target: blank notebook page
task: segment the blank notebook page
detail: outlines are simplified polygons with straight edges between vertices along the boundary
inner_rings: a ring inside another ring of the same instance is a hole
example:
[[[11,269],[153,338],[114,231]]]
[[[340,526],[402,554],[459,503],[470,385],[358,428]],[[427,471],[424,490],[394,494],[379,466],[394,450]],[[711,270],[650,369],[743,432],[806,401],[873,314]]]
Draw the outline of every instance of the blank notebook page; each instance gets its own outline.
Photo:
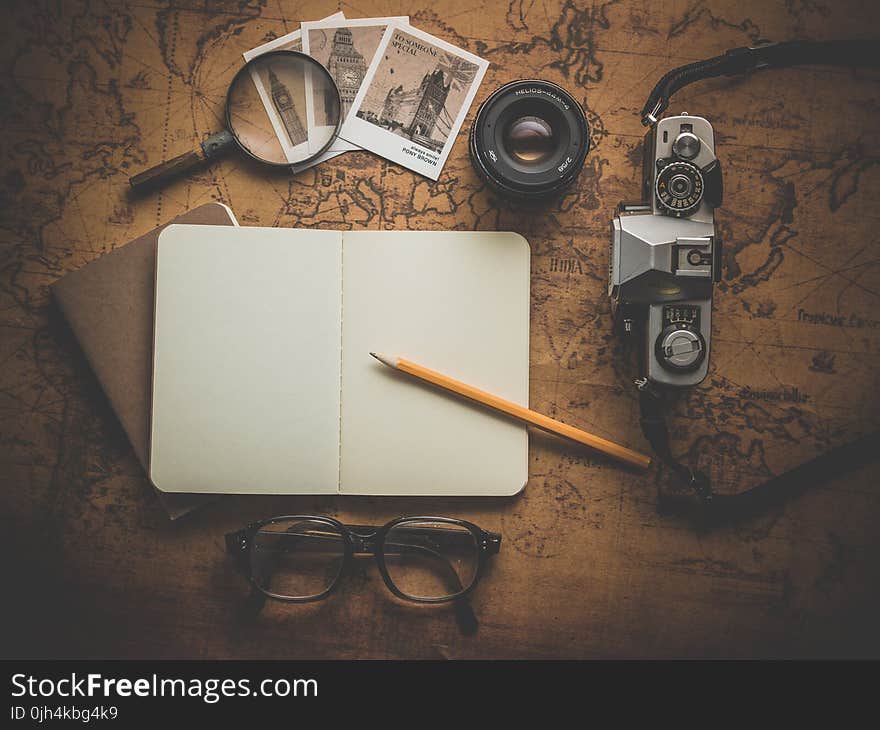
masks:
[[[341,236],[333,231],[171,225],[161,233],[157,258],[153,398],[150,465],[151,480],[160,490],[178,492],[259,493],[334,493],[338,491],[340,370]]]
[[[518,234],[490,232],[350,232],[255,228],[220,228],[178,225],[167,228],[160,237],[157,263],[151,465],[151,480],[163,491],[290,494],[503,495],[519,492],[527,480],[528,436],[523,425],[389,369],[368,355],[371,350],[401,356],[521,404],[528,403],[529,247]]]
[[[404,358],[523,405],[528,405],[530,253],[527,241],[516,233],[486,232],[401,232],[362,231],[344,234],[343,255],[342,442],[340,473],[341,493],[381,495],[506,495],[518,492],[527,481],[528,437],[525,426],[382,365],[368,354],[373,351]]]

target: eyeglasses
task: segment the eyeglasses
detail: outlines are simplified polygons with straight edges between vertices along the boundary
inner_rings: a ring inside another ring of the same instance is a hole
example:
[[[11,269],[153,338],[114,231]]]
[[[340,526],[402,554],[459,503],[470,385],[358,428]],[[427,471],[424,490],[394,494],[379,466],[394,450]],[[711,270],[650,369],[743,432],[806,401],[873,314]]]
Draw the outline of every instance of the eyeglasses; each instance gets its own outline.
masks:
[[[329,517],[296,515],[276,517],[254,523],[238,531],[226,535],[227,551],[237,559],[239,567],[254,587],[267,597],[280,601],[301,603],[322,600],[336,589],[346,568],[357,555],[373,555],[386,586],[395,595],[404,600],[432,604],[455,601],[473,591],[489,556],[499,552],[502,535],[484,530],[469,522],[446,517],[401,517],[379,527],[345,525]]]

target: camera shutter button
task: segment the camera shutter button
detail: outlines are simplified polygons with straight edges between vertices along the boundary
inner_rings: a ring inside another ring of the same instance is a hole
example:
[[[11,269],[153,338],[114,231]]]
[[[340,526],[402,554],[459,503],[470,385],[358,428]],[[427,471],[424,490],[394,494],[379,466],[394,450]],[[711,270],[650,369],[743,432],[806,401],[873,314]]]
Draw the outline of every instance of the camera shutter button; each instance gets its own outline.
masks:
[[[683,132],[676,137],[672,144],[673,151],[679,158],[690,160],[694,159],[700,151],[701,143],[700,138],[696,135],[690,132]]]

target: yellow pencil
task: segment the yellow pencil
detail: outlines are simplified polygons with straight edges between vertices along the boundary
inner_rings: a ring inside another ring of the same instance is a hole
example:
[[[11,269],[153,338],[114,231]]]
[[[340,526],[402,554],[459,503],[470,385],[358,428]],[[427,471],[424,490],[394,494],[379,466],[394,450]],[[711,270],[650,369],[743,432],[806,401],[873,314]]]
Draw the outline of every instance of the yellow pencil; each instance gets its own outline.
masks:
[[[448,377],[400,357],[392,357],[370,352],[372,356],[387,366],[418,378],[482,404],[546,431],[556,434],[585,445],[614,458],[643,469],[647,469],[652,461],[649,456],[581,430],[479,389]]]

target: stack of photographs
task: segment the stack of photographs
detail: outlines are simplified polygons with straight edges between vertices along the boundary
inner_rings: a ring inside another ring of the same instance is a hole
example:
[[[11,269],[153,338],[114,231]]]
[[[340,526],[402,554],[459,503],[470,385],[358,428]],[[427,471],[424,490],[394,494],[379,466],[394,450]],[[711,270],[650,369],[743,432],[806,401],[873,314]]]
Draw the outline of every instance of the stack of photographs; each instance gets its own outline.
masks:
[[[301,28],[244,53],[245,62],[272,50],[294,50],[309,54],[327,69],[339,89],[342,120],[337,138],[313,165],[351,150],[366,149],[436,181],[488,67],[487,61],[409,25],[409,17],[346,19],[341,12],[319,21],[303,22]],[[314,92],[308,75],[294,89],[278,88],[280,82],[270,74],[265,78],[254,76],[254,82],[285,153],[291,161],[302,158],[300,145],[308,145],[310,139],[326,139],[327,125],[333,123],[324,112],[326,101]],[[278,99],[284,99],[284,108],[279,108]]]

